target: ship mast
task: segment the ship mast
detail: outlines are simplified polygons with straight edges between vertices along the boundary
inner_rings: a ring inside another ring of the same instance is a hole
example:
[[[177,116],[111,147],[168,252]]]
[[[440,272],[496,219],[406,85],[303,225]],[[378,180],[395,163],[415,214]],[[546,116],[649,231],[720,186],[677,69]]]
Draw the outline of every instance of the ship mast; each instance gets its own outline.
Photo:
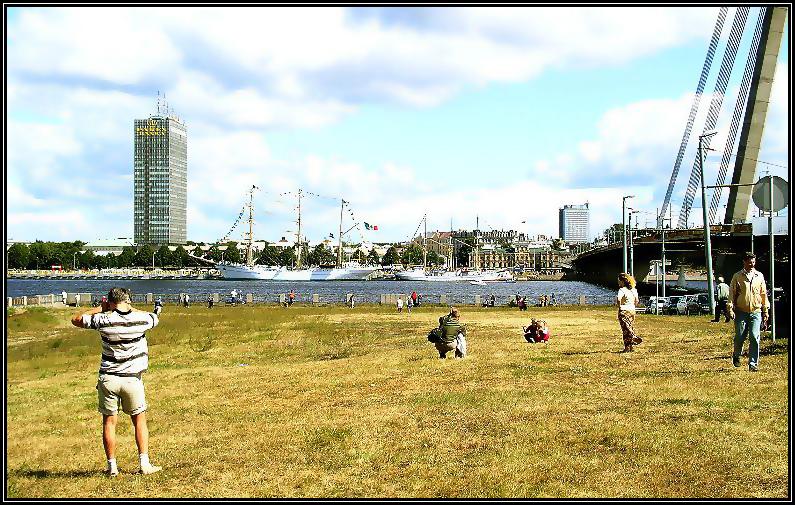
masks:
[[[343,254],[342,251],[342,226],[343,212],[345,200],[341,198],[340,224],[339,225],[338,248],[338,252],[337,267],[340,268],[342,267]]]
[[[301,199],[302,191],[299,187],[298,194],[298,222],[297,220],[298,228],[297,235],[298,253],[296,263],[296,268],[301,268],[301,252],[302,248],[301,241]]]
[[[249,213],[249,228],[247,249],[246,256],[246,263],[249,267],[253,266],[253,256],[252,252],[253,242],[253,191],[258,188],[252,184],[252,188],[250,190]]]
[[[424,223],[423,246],[423,269],[426,270],[427,268],[427,212],[423,219]]]

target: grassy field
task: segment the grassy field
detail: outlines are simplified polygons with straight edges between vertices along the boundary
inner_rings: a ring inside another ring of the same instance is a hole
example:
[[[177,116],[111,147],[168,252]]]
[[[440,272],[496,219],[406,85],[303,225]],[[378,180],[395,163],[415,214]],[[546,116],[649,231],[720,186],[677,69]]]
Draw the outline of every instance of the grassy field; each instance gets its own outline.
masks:
[[[165,470],[152,476],[136,476],[137,458],[131,426],[125,415],[118,427],[120,477],[112,480],[102,476],[105,465],[95,387],[100,348],[97,332],[72,327],[68,320],[75,309],[31,309],[23,313],[7,313],[7,497],[737,497],[785,498],[789,491],[788,437],[788,335],[779,335],[776,345],[764,339],[759,373],[730,365],[732,324],[709,324],[708,317],[638,315],[637,328],[645,343],[624,355],[614,307],[553,307],[520,313],[514,309],[463,308],[462,321],[469,325],[468,358],[441,360],[425,336],[446,308],[425,306],[409,314],[378,306],[342,307],[166,307],[158,327],[148,333],[151,366],[146,376],[151,459]],[[553,329],[549,344],[527,344],[521,336],[521,325],[541,314]]]

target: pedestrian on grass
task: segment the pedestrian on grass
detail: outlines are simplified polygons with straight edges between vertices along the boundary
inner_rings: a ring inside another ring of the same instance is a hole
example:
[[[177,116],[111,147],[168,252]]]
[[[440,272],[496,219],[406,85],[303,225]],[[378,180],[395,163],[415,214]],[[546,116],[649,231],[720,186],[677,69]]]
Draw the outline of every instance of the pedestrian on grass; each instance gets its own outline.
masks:
[[[756,256],[751,252],[744,254],[743,269],[734,274],[729,285],[729,299],[727,304],[729,316],[735,320],[735,333],[732,360],[735,367],[740,367],[740,357],[744,341],[747,337],[749,341],[749,371],[758,372],[760,335],[762,329],[767,326],[769,304],[764,276],[761,272],[755,269]]]
[[[99,411],[103,417],[103,443],[107,460],[106,474],[114,478],[119,472],[115,456],[116,446],[116,430],[119,402],[123,411],[130,416],[134,428],[136,444],[139,452],[139,467],[142,474],[152,474],[163,468],[151,464],[148,454],[148,430],[145,412],[147,408],[142,377],[143,373],[148,367],[148,349],[145,331],[154,328],[159,322],[157,315],[131,307],[131,293],[125,288],[113,287],[108,294],[108,299],[98,307],[73,315],[72,325],[82,328],[98,330],[102,341],[102,352],[97,385]]]
[[[729,312],[728,306],[730,289],[728,284],[724,283],[724,277],[719,276],[718,279],[716,302],[715,315],[712,322],[719,322],[722,314],[725,318],[725,322],[729,322],[731,318]]]
[[[633,346],[641,343],[642,339],[636,335],[634,326],[636,306],[639,302],[637,289],[635,288],[636,282],[633,276],[627,273],[620,273],[618,277],[619,290],[616,299],[616,303],[619,307],[618,314],[618,319],[622,332],[624,347],[623,352],[631,352],[635,349]]]
[[[466,353],[466,343],[465,339],[466,333],[466,327],[460,323],[460,313],[455,307],[451,307],[450,312],[446,315],[439,318],[439,341],[433,342],[439,354],[439,359],[445,359],[448,352],[453,351],[456,358],[463,358]]]

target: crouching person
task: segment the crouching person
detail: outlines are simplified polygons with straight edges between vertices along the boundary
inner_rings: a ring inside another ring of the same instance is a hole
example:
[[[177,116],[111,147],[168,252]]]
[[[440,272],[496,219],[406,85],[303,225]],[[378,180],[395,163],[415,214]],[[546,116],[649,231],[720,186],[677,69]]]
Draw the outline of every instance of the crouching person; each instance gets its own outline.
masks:
[[[439,327],[438,331],[439,339],[435,344],[436,349],[438,350],[440,359],[445,359],[448,352],[453,351],[456,358],[463,358],[466,353],[466,327],[459,322],[460,315],[458,309],[452,307],[450,313],[439,318]]]
[[[119,401],[123,411],[131,417],[139,455],[140,473],[151,474],[159,471],[162,467],[151,465],[148,454],[148,430],[145,412],[147,408],[142,375],[148,366],[148,349],[145,331],[156,326],[159,321],[157,315],[135,309],[130,305],[130,293],[127,289],[115,287],[110,290],[107,300],[99,307],[75,314],[71,320],[73,325],[82,328],[98,330],[102,341],[102,353],[97,385],[98,397],[98,409],[103,417],[103,443],[107,459],[107,476],[115,477],[119,473],[116,461],[116,427]]]
[[[550,330],[545,320],[537,320],[533,318],[530,325],[526,327],[523,327],[524,335],[525,340],[530,343],[545,343],[549,340]]]

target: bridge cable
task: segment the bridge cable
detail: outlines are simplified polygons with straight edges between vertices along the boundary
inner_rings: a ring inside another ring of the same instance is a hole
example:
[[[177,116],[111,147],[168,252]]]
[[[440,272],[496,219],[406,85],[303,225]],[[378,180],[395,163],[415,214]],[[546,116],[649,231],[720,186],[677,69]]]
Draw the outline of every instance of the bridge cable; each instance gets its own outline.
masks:
[[[722,104],[734,64],[750,7],[737,7],[730,34],[712,96],[705,124],[702,130],[702,134],[714,129],[721,111]],[[683,204],[679,214],[678,227],[682,228],[687,226],[696,190],[700,187],[701,163],[697,154],[693,164]],[[713,136],[704,138],[703,149],[708,149]]]
[[[722,186],[725,181],[729,164],[732,157],[736,137],[743,114],[749,90],[756,59],[756,52],[759,43],[764,22],[764,18],[767,7],[761,7],[747,61],[742,82],[738,93],[732,120],[717,178],[716,186]],[[709,213],[709,224],[714,223],[723,188],[716,187],[711,199]]]
[[[700,101],[709,73],[711,65],[718,43],[728,8],[726,7],[721,7],[718,16],[698,83],[695,95],[690,111],[686,127],[680,145],[662,207],[658,219],[658,227],[662,228],[662,220],[666,213],[668,208],[679,170],[690,136],[693,124],[698,111]]]

